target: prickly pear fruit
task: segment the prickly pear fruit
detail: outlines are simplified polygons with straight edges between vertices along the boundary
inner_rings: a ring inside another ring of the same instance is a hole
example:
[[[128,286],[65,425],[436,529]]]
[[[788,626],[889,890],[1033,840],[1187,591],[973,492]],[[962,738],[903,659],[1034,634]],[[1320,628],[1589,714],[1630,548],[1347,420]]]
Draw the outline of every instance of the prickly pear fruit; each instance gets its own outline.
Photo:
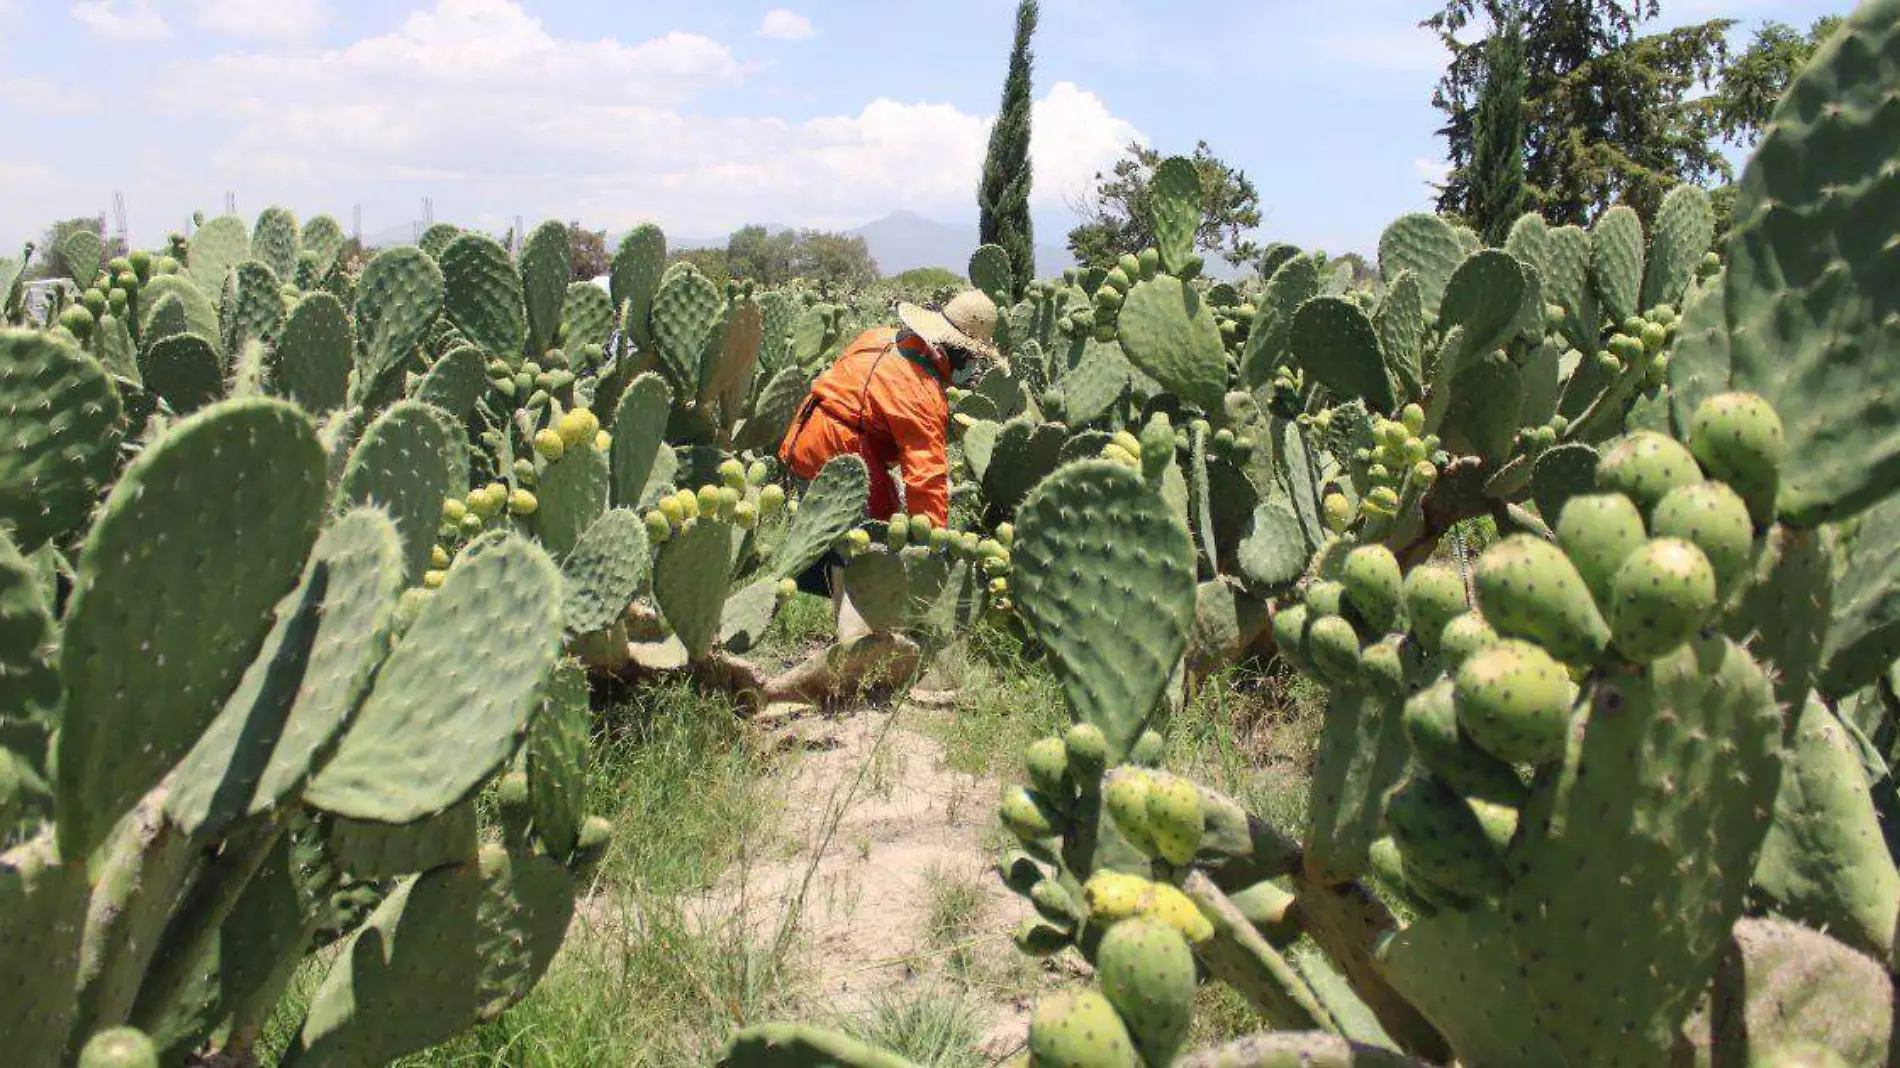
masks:
[[[758,511],[756,505],[749,501],[739,501],[731,507],[731,521],[741,529],[748,530],[752,529],[756,526],[758,519]]]
[[[1039,1002],[1031,1021],[1028,1040],[1031,1068],[1139,1068],[1140,1063],[1128,1030],[1108,1000],[1094,989],[1084,987],[1060,992]]]
[[[1676,488],[1701,482],[1703,475],[1690,451],[1672,438],[1652,431],[1635,431],[1614,442],[1603,453],[1595,473],[1598,489],[1627,495],[1646,517],[1667,493]]]
[[[770,476],[770,469],[764,460],[756,460],[747,468],[745,479],[748,484],[754,486],[762,486]]]
[[[1108,814],[1131,844],[1147,855],[1158,852],[1152,833],[1152,826],[1148,805],[1154,782],[1145,769],[1124,766],[1112,770],[1104,780],[1103,798]]]
[[[1304,596],[1304,602],[1312,611],[1316,617],[1341,615],[1345,606],[1343,584],[1328,579],[1310,583]]]
[[[1103,996],[1116,1008],[1147,1065],[1171,1065],[1191,1026],[1193,1005],[1197,990],[1195,957],[1185,938],[1176,929],[1151,918],[1137,918],[1115,925],[1103,937],[1095,957],[1096,973]]]
[[[1470,656],[1497,643],[1501,638],[1477,611],[1468,611],[1452,619],[1442,631],[1439,640],[1439,654],[1447,670],[1454,670]]]
[[[1106,761],[1107,744],[1105,736],[1098,726],[1081,721],[1070,727],[1063,738],[1072,779],[1085,789],[1090,789],[1099,783]]]
[[[468,511],[467,505],[461,498],[444,498],[441,511],[442,519],[448,523],[459,524]]]
[[[1313,621],[1307,629],[1307,653],[1324,680],[1337,685],[1352,685],[1358,681],[1360,669],[1360,639],[1352,624],[1339,615],[1327,615]]]
[[[1520,803],[1528,791],[1513,767],[1482,750],[1459,728],[1454,682],[1442,677],[1436,683],[1412,696],[1403,706],[1402,726],[1419,764],[1460,794],[1513,805]]]
[[[1145,730],[1130,748],[1128,759],[1131,764],[1151,768],[1159,766],[1165,754],[1165,741],[1159,733],[1153,730]]]
[[[707,517],[716,517],[719,513],[721,502],[720,488],[716,485],[708,484],[700,486],[696,495],[699,515]]]
[[[1407,688],[1403,650],[1404,637],[1395,633],[1363,647],[1360,656],[1360,683],[1370,691],[1381,696],[1395,699],[1403,697]]]
[[[767,485],[760,490],[758,504],[761,514],[768,516],[774,514],[785,505],[785,494],[783,488],[777,485]]]
[[[716,472],[722,485],[736,489],[743,489],[746,485],[746,472],[744,464],[735,458],[729,458],[719,465]]]
[[[1144,900],[1142,914],[1159,920],[1178,930],[1192,945],[1204,942],[1213,935],[1212,925],[1188,896],[1173,885],[1165,883],[1151,883]]]
[[[532,515],[538,510],[538,501],[534,494],[524,489],[516,489],[508,495],[508,507],[511,514],[524,517]]]
[[[1028,897],[1039,914],[1051,923],[1073,929],[1074,925],[1084,918],[1081,906],[1076,903],[1070,893],[1057,880],[1044,878],[1032,885]]]
[[[1501,847],[1492,841],[1466,801],[1446,785],[1427,775],[1414,774],[1388,795],[1385,812],[1387,829],[1399,848],[1407,871],[1415,870],[1431,882],[1472,898],[1493,898],[1504,889],[1505,873]]]
[[[1753,553],[1754,529],[1746,502],[1731,488],[1722,482],[1707,482],[1674,490],[1660,502],[1652,516],[1650,531],[1654,536],[1679,538],[1695,545],[1702,550],[1714,572],[1719,595],[1726,595],[1738,581],[1750,573]]]
[[[1340,580],[1344,588],[1347,602],[1375,632],[1391,631],[1397,622],[1403,582],[1403,576],[1398,562],[1391,550],[1380,544],[1369,544],[1354,548],[1346,557],[1340,572]]]
[[[1700,404],[1690,420],[1689,450],[1710,476],[1727,483],[1743,497],[1757,526],[1767,526],[1774,518],[1774,498],[1778,488],[1780,468],[1786,452],[1785,433],[1778,415],[1765,399],[1750,393],[1729,393],[1711,397]]]
[[[1428,563],[1417,567],[1404,579],[1403,600],[1413,634],[1417,636],[1427,652],[1437,654],[1446,624],[1467,611],[1465,586],[1458,573],[1446,564]]]
[[[1643,518],[1630,498],[1619,493],[1574,496],[1564,505],[1554,529],[1559,543],[1599,605],[1607,605],[1614,575],[1624,560],[1647,540]]]
[[[1588,664],[1600,656],[1608,642],[1609,630],[1579,572],[1560,548],[1533,536],[1519,534],[1494,544],[1481,554],[1474,569],[1477,600],[1486,620],[1502,636],[1536,641],[1566,663]]]
[[[1005,790],[999,814],[1006,827],[1025,843],[1055,837],[1058,832],[1050,809],[1035,795],[1021,786],[1012,786]]]
[[[152,1041],[143,1032],[131,1027],[118,1027],[95,1034],[88,1040],[79,1057],[79,1068],[158,1068],[158,1052]]]
[[[533,445],[538,455],[551,462],[558,460],[564,455],[566,444],[561,435],[553,429],[545,428],[535,433]]]
[[[900,516],[892,519],[886,526],[886,545],[894,551],[901,551],[909,542],[910,527],[907,520]]]
[[[591,444],[600,430],[599,420],[592,411],[586,408],[575,408],[565,413],[558,422],[557,427],[562,438],[569,447],[579,447]]]
[[[786,578],[780,580],[777,589],[777,596],[781,601],[789,599],[799,591],[795,579]]]
[[[1322,501],[1323,519],[1327,528],[1334,533],[1342,533],[1349,528],[1354,515],[1353,505],[1343,493],[1333,492],[1327,494]]]
[[[1272,634],[1276,648],[1297,668],[1310,674],[1313,670],[1307,648],[1307,628],[1311,611],[1305,604],[1294,604],[1279,610],[1272,616]]]
[[[1466,735],[1485,751],[1506,762],[1539,764],[1557,761],[1564,753],[1573,688],[1566,669],[1538,645],[1508,638],[1466,660],[1456,672],[1455,687],[1459,723]]]
[[[1142,877],[1111,871],[1099,871],[1084,884],[1085,903],[1091,920],[1098,923],[1107,923],[1132,917],[1141,912],[1149,896],[1150,882]]]
[[[1173,865],[1186,865],[1198,852],[1205,829],[1205,819],[1198,790],[1187,779],[1165,774],[1153,777],[1146,796],[1147,829],[1159,855]]]
[[[1717,603],[1717,587],[1714,572],[1706,556],[1693,543],[1677,538],[1657,538],[1644,545],[1623,564],[1614,580],[1610,613],[1616,648],[1630,661],[1641,664],[1656,660],[1683,644],[1707,623]]]
[[[1067,772],[1068,754],[1062,739],[1050,735],[1031,743],[1025,752],[1025,762],[1031,786],[1039,793],[1049,797],[1062,797],[1067,791],[1065,777]]]

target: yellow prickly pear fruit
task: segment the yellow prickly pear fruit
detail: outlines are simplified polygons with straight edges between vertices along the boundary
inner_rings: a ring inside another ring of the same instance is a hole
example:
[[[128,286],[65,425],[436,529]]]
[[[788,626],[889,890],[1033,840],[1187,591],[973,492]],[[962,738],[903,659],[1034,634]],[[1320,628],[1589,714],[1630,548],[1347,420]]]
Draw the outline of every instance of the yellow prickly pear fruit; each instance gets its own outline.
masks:
[[[1423,408],[1417,403],[1409,403],[1401,410],[1399,420],[1401,424],[1409,434],[1415,437],[1423,432],[1426,421],[1426,414]]]
[[[558,422],[557,427],[563,441],[570,447],[578,447],[591,442],[600,430],[599,420],[590,409],[576,408],[565,413]]]
[[[647,512],[644,519],[650,543],[657,544],[663,543],[671,537],[672,531],[672,524],[668,517],[663,511],[657,509]]]
[[[995,539],[1006,549],[1013,548],[1013,538],[1014,534],[1013,525],[1007,522],[998,525],[994,533]]]
[[[1322,503],[1325,523],[1328,529],[1335,533],[1343,533],[1351,524],[1353,517],[1353,507],[1345,494],[1334,492],[1326,495]]]
[[[535,495],[526,489],[516,489],[509,494],[508,501],[509,512],[517,516],[528,516],[534,514],[538,507],[538,501]]]
[[[999,596],[1008,593],[1008,583],[1006,578],[1000,576],[991,580],[988,586],[989,591],[991,594]]]
[[[1123,766],[1112,770],[1104,780],[1103,799],[1110,817],[1129,842],[1144,853],[1153,854],[1158,850],[1151,833],[1148,803],[1154,780],[1145,769]]]
[[[1054,822],[1044,805],[1028,790],[1020,786],[1011,786],[1005,790],[998,813],[1004,825],[1021,840],[1027,843],[1054,837],[1058,833]]]
[[[607,453],[611,451],[612,441],[611,435],[607,432],[603,430],[595,433],[593,445],[596,450],[602,453]]]
[[[1138,876],[1110,871],[1099,871],[1084,884],[1084,899],[1091,920],[1097,922],[1111,922],[1136,916],[1142,911],[1152,883]]]
[[[785,494],[783,488],[777,485],[767,485],[760,490],[758,501],[759,510],[761,515],[770,516],[782,509],[785,503]]]
[[[722,486],[717,491],[717,511],[720,518],[729,518],[734,514],[734,510],[742,500],[741,491],[730,486]]]
[[[534,447],[537,454],[550,462],[558,460],[564,455],[566,447],[565,438],[555,430],[544,428],[534,435]]]
[[[847,542],[855,552],[863,552],[869,548],[871,539],[868,531],[861,528],[849,531],[846,536]]]
[[[668,525],[677,524],[685,518],[685,512],[681,501],[677,496],[669,495],[659,501],[656,510]]]
[[[432,590],[440,588],[446,580],[446,570],[432,569],[424,572],[422,579],[422,584],[424,588]]]
[[[444,521],[455,524],[459,524],[468,511],[467,505],[461,498],[450,497],[444,499],[441,511],[441,516]]]
[[[751,501],[740,501],[732,507],[732,521],[742,529],[750,530],[756,527],[758,517],[757,508]]]
[[[1119,446],[1132,456],[1139,456],[1141,452],[1141,445],[1139,439],[1134,435],[1126,430],[1122,430],[1115,433],[1111,439],[1112,443]]]
[[[721,499],[719,486],[708,484],[700,486],[696,495],[699,514],[703,516],[712,517],[718,514]]]
[[[1155,775],[1146,798],[1148,828],[1157,852],[1173,865],[1185,865],[1197,854],[1205,828],[1205,819],[1198,790],[1187,780],[1173,775]]]
[[[683,488],[675,492],[672,499],[678,502],[681,521],[695,519],[700,516],[700,497],[691,490]]]
[[[743,489],[746,484],[746,473],[744,465],[736,459],[728,459],[719,465],[717,472],[722,484],[727,487],[738,489]]]
[[[796,580],[790,578],[780,579],[777,588],[777,597],[781,600],[789,599],[798,592]]]
[[[1167,924],[1181,933],[1190,943],[1198,944],[1212,937],[1214,933],[1212,925],[1190,898],[1177,888],[1164,882],[1151,885],[1148,901],[1142,913]]]
[[[451,557],[444,547],[437,545],[431,548],[430,563],[433,568],[444,569],[450,565]]]
[[[1112,442],[1104,447],[1100,455],[1102,459],[1109,460],[1133,469],[1138,469],[1140,465],[1140,460],[1117,443]]]

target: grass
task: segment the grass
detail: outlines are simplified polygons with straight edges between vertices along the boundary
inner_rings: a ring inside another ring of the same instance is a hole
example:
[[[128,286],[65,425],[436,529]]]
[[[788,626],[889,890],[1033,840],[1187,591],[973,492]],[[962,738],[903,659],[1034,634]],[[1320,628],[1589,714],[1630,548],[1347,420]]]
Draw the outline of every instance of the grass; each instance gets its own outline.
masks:
[[[990,1061],[976,1050],[985,1033],[984,1005],[963,988],[954,984],[938,983],[880,995],[873,1002],[868,1011],[840,1022],[842,1029],[860,1039],[895,1053],[924,1068],[989,1068]]]

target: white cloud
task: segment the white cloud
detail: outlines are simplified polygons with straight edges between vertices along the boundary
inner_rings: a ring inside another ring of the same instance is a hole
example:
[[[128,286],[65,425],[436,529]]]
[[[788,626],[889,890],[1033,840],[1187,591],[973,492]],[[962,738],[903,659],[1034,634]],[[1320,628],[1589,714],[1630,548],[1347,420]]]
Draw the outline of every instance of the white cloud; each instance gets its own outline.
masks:
[[[876,99],[856,111],[794,122],[768,114],[696,114],[690,104],[706,92],[743,85],[747,71],[723,44],[679,32],[636,43],[557,38],[510,0],[439,0],[432,9],[412,14],[397,31],[319,54],[261,50],[172,65],[161,73],[155,98],[167,112],[222,120],[228,133],[176,180],[178,200],[201,188],[239,188],[248,201],[310,205],[302,211],[340,210],[357,200],[389,202],[432,194],[443,217],[574,217],[605,229],[655,218],[680,234],[716,234],[753,220],[822,227],[852,226],[901,207],[929,214],[970,214],[991,120],[942,103]],[[1062,82],[1035,105],[1033,149],[1038,207],[1058,208],[1142,134],[1093,93]]]
[[[196,0],[193,18],[195,26],[223,36],[288,40],[306,38],[320,30],[327,24],[331,13],[328,0]]]
[[[760,37],[790,41],[805,40],[817,35],[811,19],[790,10],[781,8],[771,10],[765,15],[757,32]]]
[[[153,8],[149,0],[85,0],[72,4],[70,10],[73,17],[97,35],[119,41],[147,41],[170,37],[171,28],[160,13]]]
[[[41,77],[23,77],[0,81],[0,100],[21,113],[49,117],[79,117],[95,114],[100,106],[97,98],[84,91],[63,90],[48,79]]]
[[[1420,180],[1435,185],[1444,183],[1451,174],[1451,165],[1445,160],[1420,157],[1413,161],[1413,170]]]

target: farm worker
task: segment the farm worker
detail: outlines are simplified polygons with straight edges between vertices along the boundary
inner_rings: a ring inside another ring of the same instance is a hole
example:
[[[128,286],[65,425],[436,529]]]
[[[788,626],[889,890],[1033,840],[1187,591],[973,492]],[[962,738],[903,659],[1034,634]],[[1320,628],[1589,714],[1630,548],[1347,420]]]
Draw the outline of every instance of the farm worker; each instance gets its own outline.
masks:
[[[1001,362],[993,341],[998,310],[988,295],[968,290],[939,310],[899,302],[896,312],[903,328],[878,328],[863,333],[846,347],[841,357],[816,379],[787,432],[778,453],[781,462],[796,478],[814,479],[829,460],[851,453],[862,457],[870,470],[869,518],[883,521],[900,512],[927,515],[937,527],[948,526],[947,387],[972,375],[977,360]],[[900,468],[904,487],[901,502],[891,468]]]
[[[797,478],[811,480],[835,457],[858,454],[869,468],[868,518],[881,521],[908,513],[928,516],[936,527],[948,527],[949,484],[947,442],[949,419],[948,386],[968,381],[982,362],[1008,369],[993,341],[998,311],[989,296],[974,290],[959,294],[939,310],[900,301],[895,311],[901,327],[877,328],[859,335],[814,383],[786,433],[778,453],[781,464]],[[820,700],[879,666],[891,674],[892,658],[916,660],[916,645],[900,635],[873,635],[844,593],[840,561],[829,555],[797,579],[800,590],[832,597],[839,646],[821,651],[766,686],[767,700]],[[891,468],[898,468],[903,487],[901,497]]]

